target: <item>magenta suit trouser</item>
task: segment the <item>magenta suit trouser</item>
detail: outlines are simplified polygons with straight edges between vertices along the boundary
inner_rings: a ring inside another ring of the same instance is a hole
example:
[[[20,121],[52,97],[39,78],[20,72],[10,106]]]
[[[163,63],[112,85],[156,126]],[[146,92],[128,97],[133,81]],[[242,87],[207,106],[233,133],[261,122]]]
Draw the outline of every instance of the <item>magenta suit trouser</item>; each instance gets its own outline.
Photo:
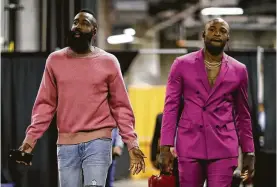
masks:
[[[202,187],[206,179],[207,181],[207,187],[230,187],[232,182],[233,172],[237,168],[238,162],[238,157],[234,158],[223,159],[211,160],[203,160],[184,158],[178,158],[179,176],[180,183],[180,187]]]

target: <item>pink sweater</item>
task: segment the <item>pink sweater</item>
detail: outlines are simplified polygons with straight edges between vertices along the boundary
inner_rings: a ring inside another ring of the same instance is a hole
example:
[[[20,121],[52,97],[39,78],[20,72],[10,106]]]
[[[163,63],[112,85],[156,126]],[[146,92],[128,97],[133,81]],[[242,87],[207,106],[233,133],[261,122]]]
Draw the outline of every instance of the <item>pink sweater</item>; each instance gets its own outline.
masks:
[[[34,147],[37,141],[48,128],[56,111],[57,119],[58,137],[57,144],[76,144],[99,138],[111,138],[111,130],[118,125],[122,139],[127,145],[129,150],[138,145],[137,136],[134,130],[134,115],[129,100],[121,72],[119,62],[115,56],[98,48],[91,54],[85,57],[73,57],[70,48],[64,48],[49,55],[46,65],[42,80],[35,103],[33,108],[32,115],[31,125],[27,128],[25,142]]]

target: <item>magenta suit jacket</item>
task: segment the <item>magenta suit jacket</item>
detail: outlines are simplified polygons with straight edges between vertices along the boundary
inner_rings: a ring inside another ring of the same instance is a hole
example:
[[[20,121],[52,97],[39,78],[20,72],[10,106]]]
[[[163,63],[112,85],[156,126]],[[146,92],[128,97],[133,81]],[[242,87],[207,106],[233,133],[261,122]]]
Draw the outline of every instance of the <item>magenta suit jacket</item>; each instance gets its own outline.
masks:
[[[249,110],[247,89],[248,87],[248,76],[246,66],[229,56],[225,54],[223,56],[221,69],[215,84],[212,88],[208,81],[204,63],[204,58],[203,49],[177,58],[172,65],[167,84],[165,104],[161,132],[161,145],[167,145],[174,146],[174,142],[176,137],[176,149],[179,158],[214,159],[228,158],[238,156],[239,143],[243,152],[254,152],[254,147],[251,122]],[[184,102],[184,106],[176,133],[176,126],[180,102]],[[236,112],[233,118],[233,110]]]

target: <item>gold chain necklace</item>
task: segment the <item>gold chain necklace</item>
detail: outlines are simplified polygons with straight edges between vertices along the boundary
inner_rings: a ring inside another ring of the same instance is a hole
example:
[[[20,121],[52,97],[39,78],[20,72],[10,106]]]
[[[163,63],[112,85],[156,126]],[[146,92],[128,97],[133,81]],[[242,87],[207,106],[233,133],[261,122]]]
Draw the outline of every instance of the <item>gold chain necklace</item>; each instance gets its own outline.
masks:
[[[221,60],[220,62],[212,63],[206,60],[203,61],[205,61],[205,65],[207,69],[213,69],[218,68],[221,64]]]

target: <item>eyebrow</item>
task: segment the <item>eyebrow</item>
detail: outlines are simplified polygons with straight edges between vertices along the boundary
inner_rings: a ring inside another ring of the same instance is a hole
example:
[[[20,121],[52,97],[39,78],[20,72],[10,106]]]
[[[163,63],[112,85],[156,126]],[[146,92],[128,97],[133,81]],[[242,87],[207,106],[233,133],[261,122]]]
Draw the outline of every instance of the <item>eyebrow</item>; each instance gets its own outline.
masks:
[[[91,24],[93,24],[86,18],[83,20],[86,21]],[[79,18],[75,18],[77,19],[74,19],[74,21],[79,21]]]
[[[220,28],[223,29],[227,30],[229,29],[225,26],[221,26]],[[212,25],[207,28],[216,28],[216,26]]]

